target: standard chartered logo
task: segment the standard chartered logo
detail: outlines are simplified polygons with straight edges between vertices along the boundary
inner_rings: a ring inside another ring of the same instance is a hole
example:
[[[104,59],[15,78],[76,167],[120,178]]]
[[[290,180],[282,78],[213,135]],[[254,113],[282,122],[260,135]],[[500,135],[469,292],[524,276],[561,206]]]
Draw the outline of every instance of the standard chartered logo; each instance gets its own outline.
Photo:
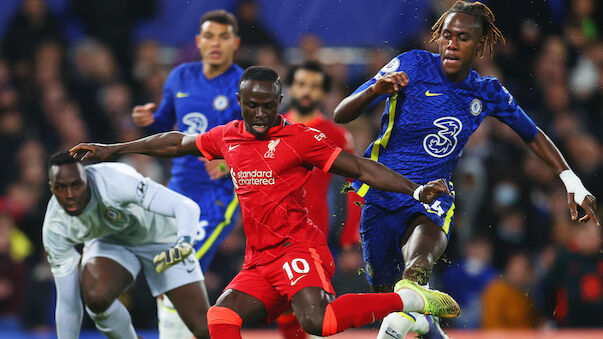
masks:
[[[235,185],[238,187],[245,185],[275,185],[275,179],[272,170],[263,171],[261,170],[254,170],[252,171],[242,171],[234,172],[236,179]],[[235,179],[232,180],[235,182]]]

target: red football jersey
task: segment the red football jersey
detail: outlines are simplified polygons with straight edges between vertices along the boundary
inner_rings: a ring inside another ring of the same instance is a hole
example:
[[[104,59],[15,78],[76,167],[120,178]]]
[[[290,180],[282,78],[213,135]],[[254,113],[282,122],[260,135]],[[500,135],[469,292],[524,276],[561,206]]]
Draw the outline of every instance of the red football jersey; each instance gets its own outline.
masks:
[[[309,218],[328,236],[329,232],[329,221],[328,192],[333,174],[321,171],[317,168],[315,168],[305,186],[306,190],[305,200]],[[302,124],[305,126],[319,130],[324,133],[327,137],[334,145],[343,149],[348,152],[353,154],[351,142],[351,137],[345,128],[340,126],[320,114],[315,118]],[[350,245],[359,241],[359,237],[358,233],[361,210],[360,206],[356,205],[356,201],[363,202],[362,198],[353,193],[348,197],[347,208],[347,216],[341,238],[341,242],[343,246]],[[290,121],[294,121],[292,112],[289,112],[284,115]]]
[[[230,172],[242,211],[246,241],[245,268],[270,262],[287,252],[300,248],[316,247],[327,243],[324,234],[308,219],[304,199],[304,185],[310,176],[313,166],[327,172],[342,149],[331,144],[323,132],[297,124],[290,124],[280,115],[281,123],[277,126],[271,128],[264,139],[257,139],[250,133],[245,130],[244,122],[240,120],[216,127],[205,133],[197,136],[196,144],[201,153],[209,160],[223,157],[230,168]]]

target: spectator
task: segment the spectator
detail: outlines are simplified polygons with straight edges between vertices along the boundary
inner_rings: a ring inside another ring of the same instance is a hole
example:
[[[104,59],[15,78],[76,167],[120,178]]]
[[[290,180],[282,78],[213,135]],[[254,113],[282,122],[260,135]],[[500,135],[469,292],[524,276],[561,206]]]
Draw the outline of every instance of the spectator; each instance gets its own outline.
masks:
[[[490,283],[483,292],[482,300],[482,328],[487,329],[499,329],[503,328],[510,329],[535,328],[538,323],[538,313],[534,306],[534,302],[530,294],[529,288],[532,282],[532,265],[528,256],[523,253],[515,253],[509,257],[505,270],[504,275]]]
[[[444,290],[448,291],[457,301],[463,310],[461,316],[453,321],[454,327],[471,329],[480,327],[482,314],[481,295],[484,290],[496,276],[495,270],[492,264],[492,246],[487,237],[481,236],[476,236],[468,242],[464,248],[464,254],[458,261],[447,267],[443,275],[442,282],[445,287]]]
[[[589,223],[584,225],[571,225],[573,236],[565,248],[560,250],[552,268],[543,281],[543,286],[546,315],[553,318],[560,327],[601,327],[601,321],[600,313],[603,308],[603,254],[600,249],[602,243],[601,230]]]
[[[71,4],[73,11],[81,20],[88,34],[107,46],[111,52],[112,57],[116,59],[120,70],[125,79],[131,79],[130,71],[132,63],[132,53],[133,49],[132,38],[132,33],[134,24],[137,20],[148,17],[154,14],[156,5],[154,0],[71,0]]]
[[[63,36],[59,22],[52,13],[49,12],[45,0],[23,0],[19,12],[15,15],[6,32],[2,40],[2,50],[4,55],[9,61],[14,68],[16,74],[20,79],[30,75],[31,69],[31,62],[36,48],[45,41],[63,41]]]

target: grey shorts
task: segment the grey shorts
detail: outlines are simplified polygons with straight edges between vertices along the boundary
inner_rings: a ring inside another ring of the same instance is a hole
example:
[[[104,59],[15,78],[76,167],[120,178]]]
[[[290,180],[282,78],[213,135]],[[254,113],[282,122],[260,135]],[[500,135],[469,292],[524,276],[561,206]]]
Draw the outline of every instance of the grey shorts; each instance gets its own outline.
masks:
[[[148,285],[154,297],[158,295],[187,284],[200,281],[204,279],[195,252],[190,255],[181,263],[177,264],[160,274],[156,272],[153,263],[154,256],[161,252],[170,248],[173,244],[161,244],[155,243],[136,246],[128,246],[106,241],[98,238],[85,242],[81,264],[83,268],[87,261],[95,257],[103,257],[111,259],[121,265],[132,274],[134,280],[142,269]]]

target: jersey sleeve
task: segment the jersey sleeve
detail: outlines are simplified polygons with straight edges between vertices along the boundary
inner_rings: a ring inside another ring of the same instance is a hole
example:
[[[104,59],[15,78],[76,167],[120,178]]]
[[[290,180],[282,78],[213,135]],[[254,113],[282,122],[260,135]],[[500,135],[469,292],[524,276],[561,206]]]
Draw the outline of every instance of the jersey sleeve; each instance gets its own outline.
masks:
[[[79,263],[81,256],[76,250],[73,244],[67,239],[59,233],[55,233],[52,228],[57,226],[45,221],[43,226],[42,239],[43,244],[52,273],[55,278],[63,277],[68,275],[78,268]]]
[[[179,77],[179,73],[180,68],[176,68],[169,75],[164,85],[162,100],[158,108],[154,114],[154,122],[147,129],[153,132],[163,132],[172,130],[176,122],[176,118],[174,98],[174,89]]]
[[[380,78],[384,76],[385,74],[393,72],[404,71],[408,75],[417,61],[415,51],[413,50],[401,54],[397,56],[384,66],[382,68],[375,76],[367,81],[355,90],[352,94],[353,95],[363,91],[373,84]],[[371,105],[372,106],[388,97],[388,95],[382,95],[375,99]]]
[[[526,142],[532,141],[536,136],[538,131],[536,125],[516,102],[512,95],[508,91],[505,87],[501,85],[496,79],[492,80],[490,85],[494,94],[494,101],[495,105],[491,114],[493,116],[510,127]]]
[[[224,125],[222,125],[211,129],[207,132],[202,134],[197,135],[196,140],[196,145],[199,150],[204,157],[209,160],[219,159],[223,159],[223,153],[220,147],[220,143],[223,143]]]
[[[338,155],[342,152],[342,148],[333,145],[329,140],[324,133],[317,129],[305,127],[300,133],[298,138],[299,154],[303,162],[307,163],[319,168],[324,172],[328,172]]]

